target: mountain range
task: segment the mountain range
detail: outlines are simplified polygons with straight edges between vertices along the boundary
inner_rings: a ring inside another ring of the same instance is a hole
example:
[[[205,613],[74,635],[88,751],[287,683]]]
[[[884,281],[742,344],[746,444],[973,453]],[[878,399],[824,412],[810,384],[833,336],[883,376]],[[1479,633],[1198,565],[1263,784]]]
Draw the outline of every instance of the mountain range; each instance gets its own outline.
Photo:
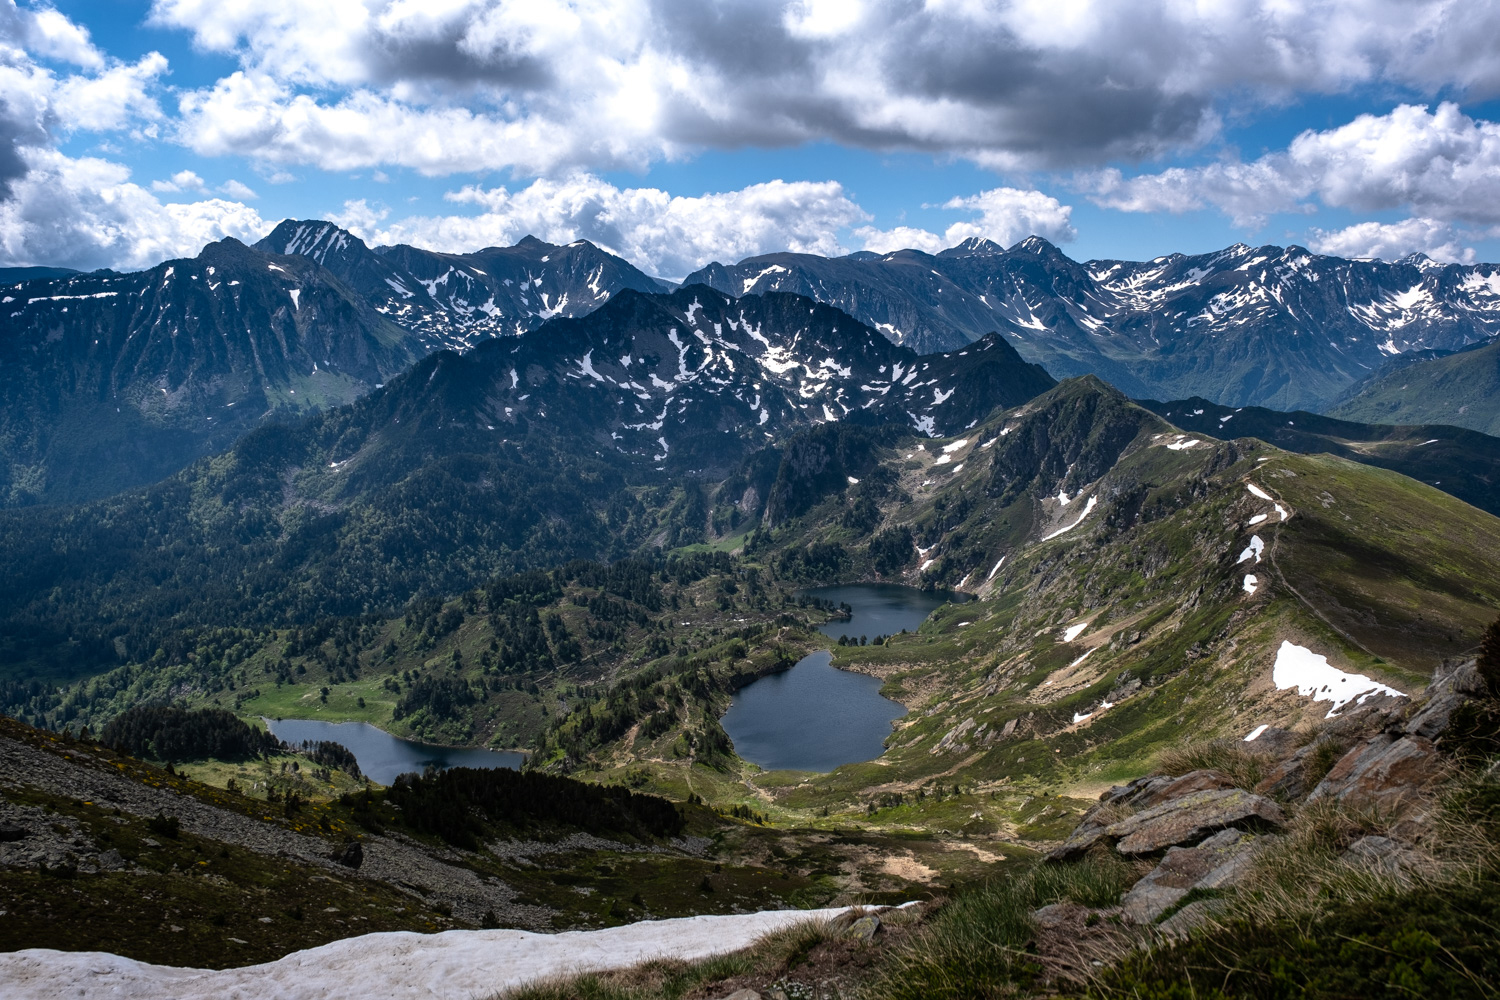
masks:
[[[1027,360],[1042,364],[1057,378],[1094,373],[1135,397],[1166,398],[1200,395],[1226,405],[1321,410],[1391,356],[1418,349],[1454,350],[1500,333],[1500,270],[1492,265],[1441,265],[1419,254],[1393,263],[1322,256],[1297,247],[1235,245],[1210,255],[1173,254],[1144,262],[1105,260],[1074,262],[1046,240],[1033,236],[1007,249],[977,237],[933,256],[914,250],[833,258],[785,253],[751,257],[732,266],[713,264],[687,277],[738,295],[771,290],[797,292],[838,306],[897,340],[925,350],[950,350],[991,331],[1001,332]]]
[[[0,504],[17,505],[85,500],[157,480],[261,423],[353,400],[437,349],[470,350],[488,341],[587,315],[626,291],[662,295],[665,286],[586,240],[559,247],[528,237],[515,246],[448,255],[410,246],[372,247],[330,222],[286,221],[252,248],[227,239],[198,255],[132,274],[11,274],[0,378],[9,403],[0,414]],[[1093,372],[1138,398],[1208,398],[1221,405],[1324,409],[1387,361],[1460,349],[1497,331],[1500,280],[1487,265],[1439,265],[1420,257],[1391,264],[1316,256],[1300,248],[1235,246],[1214,255],[1164,257],[1152,262],[1074,261],[1035,236],[1008,249],[977,239],[931,256],[914,250],[833,258],[780,253],[702,269],[686,279],[738,300],[792,292],[849,314],[817,313],[818,324],[868,327],[903,349],[950,358],[991,333],[1056,378]],[[1488,428],[1483,375],[1452,407],[1454,392],[1416,393],[1426,409],[1345,401],[1340,416]],[[828,414],[886,412],[906,389],[879,403],[847,386],[841,402],[830,400]],[[1489,355],[1463,352],[1447,365],[1477,364]],[[638,437],[655,419],[614,432]],[[803,359],[808,379],[826,358]],[[817,417],[811,394],[794,404]],[[911,403],[914,423],[927,410]],[[623,385],[621,371],[603,377]]]

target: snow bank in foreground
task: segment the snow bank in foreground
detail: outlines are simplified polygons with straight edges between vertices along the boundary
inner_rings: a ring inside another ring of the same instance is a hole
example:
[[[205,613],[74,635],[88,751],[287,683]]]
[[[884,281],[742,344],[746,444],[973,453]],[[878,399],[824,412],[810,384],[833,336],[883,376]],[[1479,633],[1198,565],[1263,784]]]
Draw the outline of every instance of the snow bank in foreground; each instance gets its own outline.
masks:
[[[70,953],[37,948],[0,956],[0,995],[10,1000],[39,1000],[56,997],[107,997],[117,1000],[361,1000],[372,997],[468,1000],[487,996],[547,975],[628,967],[657,956],[693,960],[738,950],[771,932],[808,920],[829,919],[846,911],[842,908],[793,910],[641,922],[608,929],[545,934],[515,930],[455,931],[426,935],[409,932],[373,933],[294,953],[269,964],[217,971],[151,965],[105,953]]]
[[[1296,687],[1300,695],[1312,697],[1315,702],[1330,701],[1332,705],[1325,718],[1333,718],[1341,708],[1352,701],[1359,705],[1373,695],[1387,694],[1397,697],[1407,697],[1404,693],[1379,683],[1363,675],[1346,673],[1331,666],[1324,655],[1314,653],[1308,649],[1283,640],[1273,670],[1273,682],[1278,689]]]

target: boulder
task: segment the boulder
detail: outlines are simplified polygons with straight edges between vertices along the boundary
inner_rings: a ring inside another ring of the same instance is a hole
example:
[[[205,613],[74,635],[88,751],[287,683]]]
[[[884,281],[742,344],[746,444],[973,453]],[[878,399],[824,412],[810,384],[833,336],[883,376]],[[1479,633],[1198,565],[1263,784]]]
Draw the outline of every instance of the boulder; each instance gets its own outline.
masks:
[[[1352,843],[1341,859],[1345,862],[1393,874],[1417,866],[1420,862],[1420,856],[1393,839],[1384,836],[1368,835]]]
[[[1191,932],[1225,909],[1227,905],[1226,901],[1221,899],[1200,899],[1186,905],[1156,927],[1156,932],[1167,939],[1182,940],[1190,936]]]
[[[357,841],[348,841],[331,853],[330,858],[337,863],[357,870],[363,864],[363,852],[362,845]]]
[[[1088,908],[1074,902],[1059,902],[1044,906],[1032,912],[1032,920],[1040,930],[1082,929],[1089,912]]]
[[[1106,828],[1105,834],[1118,840],[1116,848],[1121,854],[1147,854],[1173,846],[1196,842],[1215,832],[1231,827],[1250,828],[1281,827],[1287,820],[1278,804],[1262,796],[1236,788],[1197,791],[1160,803]]]
[[[875,935],[881,929],[881,920],[873,914],[867,914],[852,921],[844,932],[844,936],[868,942],[873,940]]]
[[[1453,713],[1471,699],[1467,695],[1455,692],[1438,693],[1430,699],[1415,712],[1407,722],[1403,732],[1409,735],[1419,736],[1429,740],[1435,739],[1448,729]]]
[[[1145,789],[1130,803],[1141,808],[1148,808],[1201,791],[1232,789],[1236,787],[1234,780],[1221,772],[1209,769],[1199,769],[1169,780],[1166,784]]]
[[[1309,802],[1325,799],[1335,799],[1355,808],[1377,808],[1395,810],[1426,797],[1433,784],[1443,776],[1445,767],[1430,740],[1420,736],[1405,736],[1399,739],[1383,732],[1355,747],[1339,760],[1308,797]]]
[[[1175,779],[1164,775],[1153,775],[1137,779],[1124,786],[1114,786],[1100,795],[1100,803],[1107,805],[1133,805],[1140,797],[1170,784]]]
[[[1170,848],[1160,864],[1122,897],[1121,916],[1127,922],[1142,925],[1152,924],[1193,890],[1225,889],[1237,884],[1248,869],[1254,838],[1238,830],[1227,829],[1209,838],[1195,848]]]
[[[29,835],[29,831],[25,828],[14,824],[6,823],[0,825],[0,843],[17,842],[25,838]]]

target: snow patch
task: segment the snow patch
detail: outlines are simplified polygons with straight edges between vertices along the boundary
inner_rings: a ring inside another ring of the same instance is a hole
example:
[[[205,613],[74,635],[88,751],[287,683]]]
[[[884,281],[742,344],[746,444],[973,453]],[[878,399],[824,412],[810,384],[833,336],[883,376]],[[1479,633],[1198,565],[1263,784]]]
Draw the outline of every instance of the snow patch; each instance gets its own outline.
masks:
[[[1089,623],[1085,622],[1070,626],[1065,629],[1063,634],[1064,642],[1072,642],[1087,629]]]
[[[1252,526],[1258,524],[1267,520],[1269,516],[1268,514],[1258,514],[1248,520],[1247,525]]]
[[[1246,548],[1242,551],[1237,559],[1237,563],[1242,563],[1253,557],[1258,564],[1261,560],[1264,549],[1264,544],[1257,534],[1252,538]]]
[[[1251,494],[1261,499],[1269,501],[1274,500],[1271,496],[1258,486],[1252,483],[1247,483],[1247,489]]]
[[[1252,574],[1247,574],[1244,578],[1242,586],[1244,591],[1248,594],[1254,594],[1258,588],[1258,580],[1256,575]]]
[[[1007,556],[1002,556],[992,568],[987,577],[987,581],[992,580],[1000,568],[1001,568]]]
[[[959,439],[951,443],[942,447],[942,452],[947,453],[952,453],[968,445],[969,439]]]
[[[1178,440],[1165,446],[1170,450],[1178,451],[1189,449],[1202,442],[1196,438],[1184,440],[1180,435]]]
[[[1049,540],[1075,528],[1087,517],[1096,504],[1097,498],[1091,496],[1088,499],[1083,510],[1075,522],[1044,536],[1043,541]]]
[[[1324,655],[1314,653],[1309,649],[1283,640],[1273,668],[1273,682],[1280,691],[1295,687],[1300,695],[1311,698],[1316,702],[1328,701],[1332,703],[1325,718],[1334,718],[1341,708],[1352,701],[1359,705],[1372,696],[1386,694],[1397,697],[1408,697],[1404,693],[1375,681],[1364,675],[1346,673],[1331,666]]]
[[[1244,739],[1245,743],[1254,741],[1266,731],[1270,727],[1266,724],[1262,724],[1253,729]]]

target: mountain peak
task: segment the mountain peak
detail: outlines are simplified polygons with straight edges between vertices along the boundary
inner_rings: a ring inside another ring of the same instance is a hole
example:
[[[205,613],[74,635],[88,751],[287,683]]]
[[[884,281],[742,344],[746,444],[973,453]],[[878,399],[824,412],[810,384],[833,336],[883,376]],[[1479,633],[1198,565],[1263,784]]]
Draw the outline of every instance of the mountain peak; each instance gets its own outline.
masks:
[[[255,249],[276,254],[305,256],[324,264],[329,254],[342,255],[348,251],[368,251],[367,247],[359,237],[331,222],[324,220],[288,220],[279,224],[271,233],[254,245]]]
[[[1046,239],[1036,235],[1032,235],[1014,245],[1010,249],[1010,253],[1025,253],[1041,257],[1051,257],[1062,256],[1062,253],[1058,247]]]
[[[980,256],[993,256],[1002,254],[1006,251],[1002,246],[988,239],[981,237],[971,237],[964,240],[955,246],[939,252],[937,256],[941,258],[975,257]]]

